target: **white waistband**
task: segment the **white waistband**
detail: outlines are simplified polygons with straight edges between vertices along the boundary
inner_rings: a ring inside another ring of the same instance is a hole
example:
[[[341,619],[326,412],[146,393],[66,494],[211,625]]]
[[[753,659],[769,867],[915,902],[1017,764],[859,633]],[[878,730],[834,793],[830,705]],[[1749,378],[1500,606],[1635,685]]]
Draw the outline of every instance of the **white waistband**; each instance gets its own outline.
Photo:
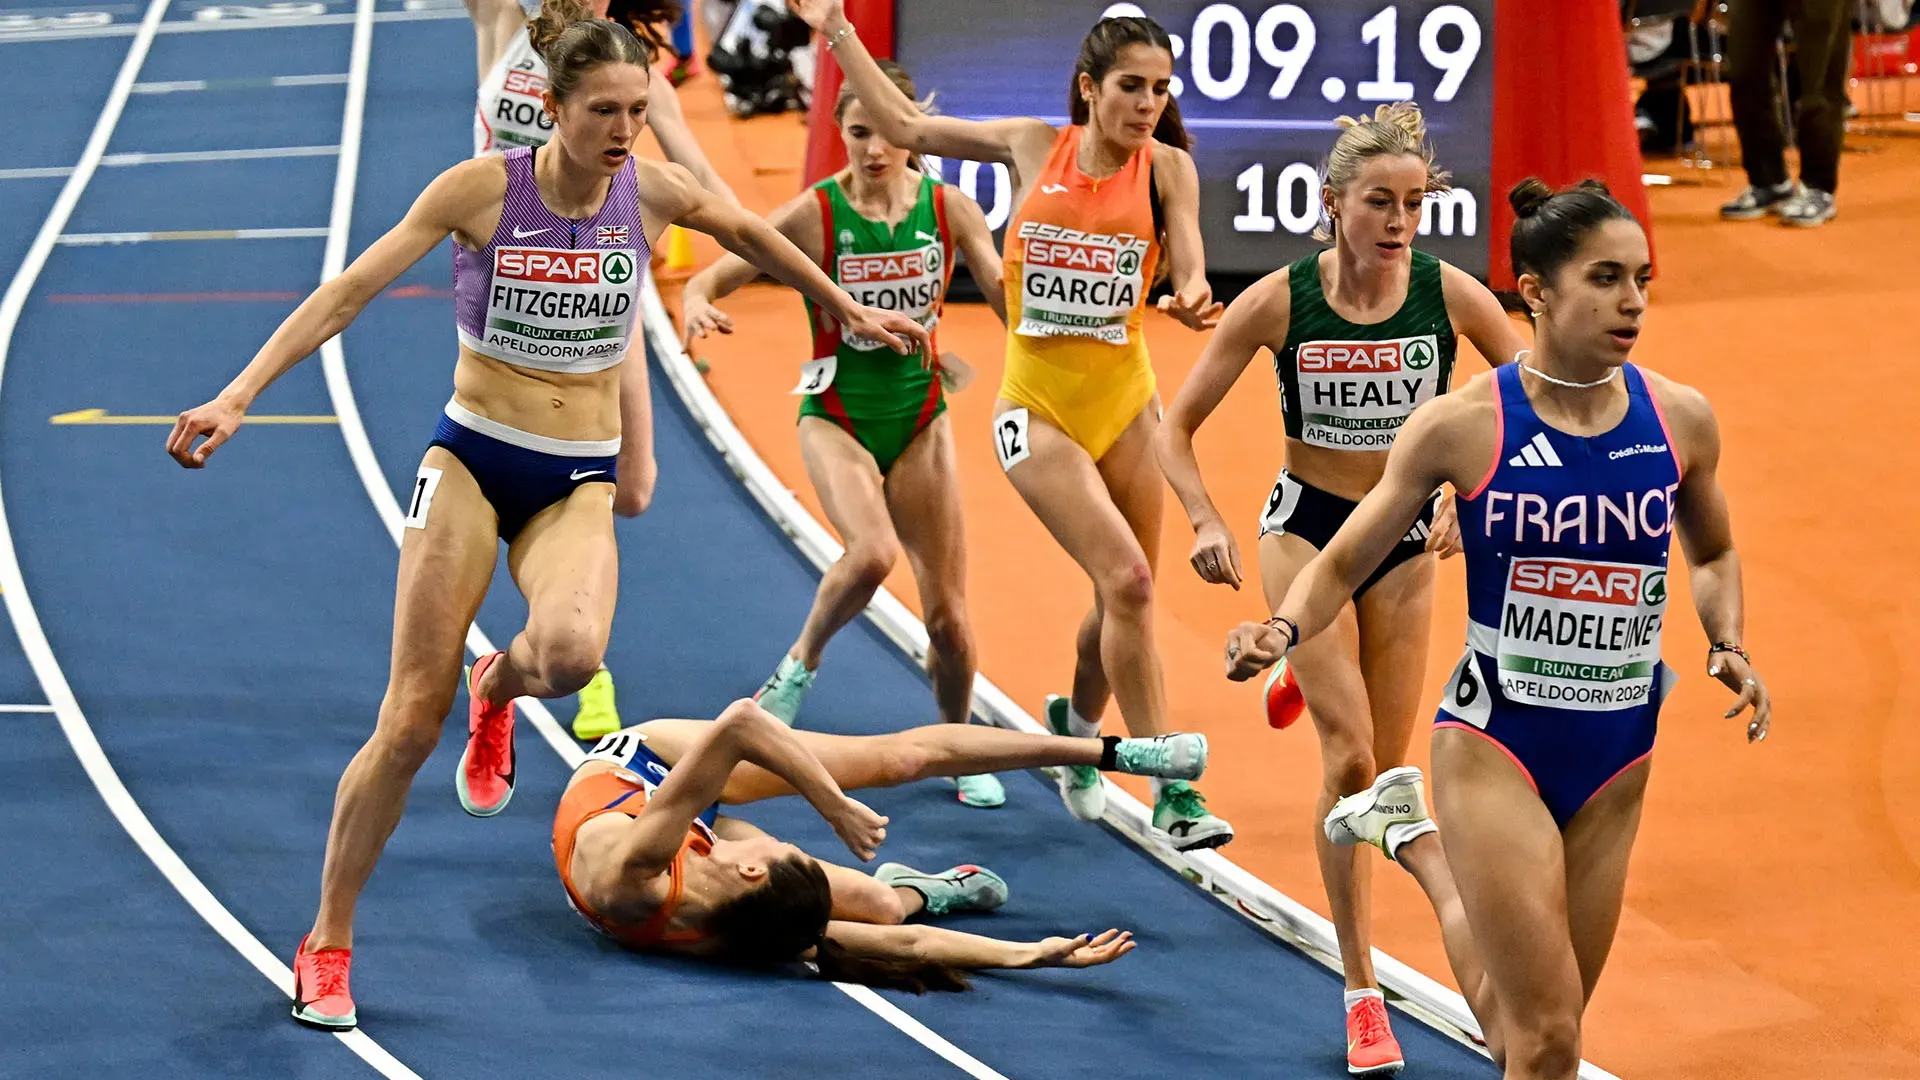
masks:
[[[579,458],[598,458],[618,455],[622,439],[587,441],[563,440],[525,432],[479,415],[449,399],[444,411],[448,418],[463,427],[492,439],[525,449],[550,455]]]
[[[1498,649],[1499,634],[1496,628],[1470,620],[1467,629],[1467,643],[1470,648],[1489,656],[1497,655]]]

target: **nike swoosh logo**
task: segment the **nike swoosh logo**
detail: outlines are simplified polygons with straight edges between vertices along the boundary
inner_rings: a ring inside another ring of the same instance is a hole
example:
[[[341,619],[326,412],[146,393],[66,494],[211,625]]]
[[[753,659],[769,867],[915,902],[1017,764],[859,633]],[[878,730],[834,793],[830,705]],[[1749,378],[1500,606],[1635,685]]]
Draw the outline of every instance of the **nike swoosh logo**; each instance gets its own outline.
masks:
[[[1064,193],[1070,190],[1065,185],[1053,184],[1042,186],[1041,192],[1047,194]]]
[[[569,474],[569,479],[577,481],[589,477],[606,473],[607,469],[597,469],[595,470],[582,471],[576,470]]]
[[[522,231],[517,227],[513,227],[513,237],[516,239],[522,239],[538,235],[553,230],[549,227],[536,230],[526,231]]]

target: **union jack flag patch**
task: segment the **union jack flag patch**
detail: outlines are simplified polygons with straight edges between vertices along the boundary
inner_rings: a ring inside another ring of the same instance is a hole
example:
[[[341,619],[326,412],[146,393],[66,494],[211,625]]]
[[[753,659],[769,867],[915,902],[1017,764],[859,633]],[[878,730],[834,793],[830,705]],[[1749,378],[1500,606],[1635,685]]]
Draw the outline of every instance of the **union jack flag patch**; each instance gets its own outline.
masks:
[[[624,225],[617,226],[599,226],[596,230],[596,244],[602,245],[625,244],[629,242],[629,227]]]

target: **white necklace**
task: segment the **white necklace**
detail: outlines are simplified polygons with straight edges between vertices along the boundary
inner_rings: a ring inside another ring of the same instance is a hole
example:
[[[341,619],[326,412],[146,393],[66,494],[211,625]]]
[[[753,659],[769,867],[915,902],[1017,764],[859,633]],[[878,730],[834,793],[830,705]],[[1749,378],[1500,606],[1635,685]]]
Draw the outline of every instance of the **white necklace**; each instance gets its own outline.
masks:
[[[1526,359],[1532,355],[1532,350],[1524,350],[1516,356],[1516,362],[1521,369],[1551,384],[1565,388],[1576,389],[1593,388],[1608,384],[1617,377],[1621,369],[1615,368],[1602,378],[1586,382],[1580,382],[1565,380],[1550,375],[1527,363]]]

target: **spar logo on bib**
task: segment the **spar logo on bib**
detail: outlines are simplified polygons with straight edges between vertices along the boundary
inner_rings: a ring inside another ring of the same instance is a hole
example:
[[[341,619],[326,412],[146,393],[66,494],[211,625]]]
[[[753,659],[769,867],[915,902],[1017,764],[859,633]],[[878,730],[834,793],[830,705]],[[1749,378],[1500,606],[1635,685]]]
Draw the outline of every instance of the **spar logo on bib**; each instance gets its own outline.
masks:
[[[1514,592],[1558,599],[1628,606],[1665,602],[1665,570],[1611,564],[1539,559],[1515,561],[1510,589]],[[1656,593],[1657,600],[1648,595]]]
[[[1410,411],[1440,392],[1437,343],[1432,334],[1405,338],[1365,341],[1314,340],[1301,343],[1294,352],[1301,417],[1300,439],[1310,445],[1347,450],[1388,450]]]
[[[624,252],[616,251],[606,253],[602,262],[601,273],[607,282],[618,285],[631,280],[633,273],[633,259]]]
[[[613,279],[603,274],[603,263],[623,254],[618,252],[578,251],[558,251],[542,249],[501,248],[496,251],[495,277],[547,284],[557,283],[590,284]],[[623,272],[627,278],[631,276],[631,259],[626,259]]]

